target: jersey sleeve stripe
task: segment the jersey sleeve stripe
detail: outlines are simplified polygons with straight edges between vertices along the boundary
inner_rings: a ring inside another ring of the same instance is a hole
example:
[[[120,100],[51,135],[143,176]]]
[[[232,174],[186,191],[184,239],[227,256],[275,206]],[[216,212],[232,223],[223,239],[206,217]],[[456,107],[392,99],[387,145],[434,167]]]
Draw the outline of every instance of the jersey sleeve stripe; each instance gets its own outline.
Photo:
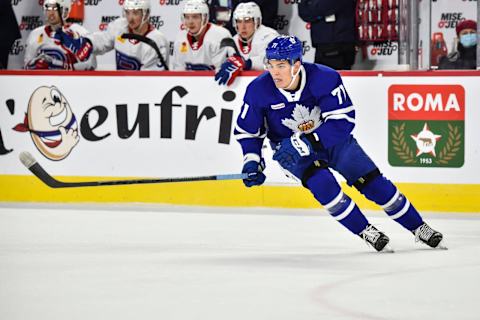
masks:
[[[328,117],[324,120],[325,122],[329,120],[346,120],[352,123],[355,123],[355,119],[344,114],[339,114],[337,115],[332,115]]]
[[[261,159],[261,158],[258,154],[254,153],[248,153],[247,155],[246,153],[243,159],[243,162],[244,164],[250,161],[254,161],[260,163]]]
[[[265,134],[261,134],[260,128],[256,133],[250,133],[246,131],[237,125],[236,125],[234,134],[236,139],[239,140],[249,138],[265,138],[266,136],[266,132]]]
[[[354,110],[354,106],[353,105],[345,108],[338,109],[331,111],[326,112],[322,112],[323,117],[328,117],[329,115],[340,114],[345,114],[350,112]]]

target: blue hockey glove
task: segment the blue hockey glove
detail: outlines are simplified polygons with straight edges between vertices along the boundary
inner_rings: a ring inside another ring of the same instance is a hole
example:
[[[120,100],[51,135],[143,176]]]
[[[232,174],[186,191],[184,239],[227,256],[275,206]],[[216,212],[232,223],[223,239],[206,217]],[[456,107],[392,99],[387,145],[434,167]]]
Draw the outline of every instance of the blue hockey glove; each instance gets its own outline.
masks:
[[[263,184],[266,178],[266,177],[263,173],[263,171],[265,167],[263,160],[260,163],[252,160],[245,163],[242,170],[242,173],[246,173],[249,174],[249,177],[243,180],[243,184],[244,183],[246,187],[259,186]]]
[[[88,59],[93,51],[93,47],[91,41],[87,38],[75,35],[72,31],[68,30],[64,30],[63,28],[58,28],[55,32],[54,38],[56,43],[63,45],[67,49],[72,52],[79,61],[84,61]]]
[[[293,135],[289,138],[283,139],[278,150],[274,153],[273,159],[279,162],[282,167],[289,169],[295,167],[298,163],[302,157],[306,157],[313,153],[314,150],[312,145],[307,136],[299,132]]]
[[[250,69],[251,65],[250,59],[246,61],[241,57],[236,55],[230,57],[224,62],[215,76],[215,81],[218,81],[218,85],[225,85],[230,86],[233,82],[235,78],[239,75],[242,70],[246,70]]]

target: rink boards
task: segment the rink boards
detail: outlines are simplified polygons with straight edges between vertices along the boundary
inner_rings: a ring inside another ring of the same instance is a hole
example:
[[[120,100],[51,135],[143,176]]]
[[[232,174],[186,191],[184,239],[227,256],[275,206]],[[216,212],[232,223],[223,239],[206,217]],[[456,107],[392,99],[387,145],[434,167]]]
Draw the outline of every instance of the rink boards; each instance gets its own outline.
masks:
[[[228,88],[218,86],[210,73],[129,73],[104,72],[84,73],[34,73],[7,71],[0,74],[0,98],[5,104],[0,109],[0,201],[73,202],[135,202],[231,206],[318,207],[311,195],[296,182],[288,179],[271,158],[270,150],[265,148],[267,182],[264,187],[247,189],[240,181],[220,182],[195,182],[168,184],[62,189],[50,189],[30,174],[18,159],[20,151],[29,151],[48,172],[59,179],[71,181],[149,177],[178,177],[238,173],[242,165],[241,151],[232,134],[245,89],[256,74],[248,73]],[[398,184],[400,188],[421,210],[479,212],[480,206],[475,199],[480,193],[480,148],[479,143],[480,95],[478,91],[480,72],[344,72],[344,83],[356,109],[356,126],[354,134],[385,175]],[[360,196],[356,190],[345,189],[364,208],[379,209]],[[65,131],[58,128],[67,126]]]

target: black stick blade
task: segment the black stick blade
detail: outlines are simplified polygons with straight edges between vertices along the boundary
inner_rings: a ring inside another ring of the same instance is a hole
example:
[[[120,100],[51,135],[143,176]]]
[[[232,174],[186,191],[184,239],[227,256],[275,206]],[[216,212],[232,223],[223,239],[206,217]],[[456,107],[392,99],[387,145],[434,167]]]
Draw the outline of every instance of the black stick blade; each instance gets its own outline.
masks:
[[[43,168],[34,158],[29,152],[21,152],[19,156],[21,162],[26,167],[39,179],[48,186],[52,188],[90,187],[101,186],[127,185],[146,184],[170,183],[181,182],[205,181],[214,180],[239,180],[248,178],[249,174],[245,173],[237,174],[229,174],[205,176],[170,178],[153,178],[118,180],[96,181],[74,182],[64,182],[57,180],[47,173]]]
[[[44,183],[50,187],[55,188],[72,187],[72,185],[58,181],[51,176],[39,165],[35,159],[30,153],[24,151],[20,153],[19,158],[23,165],[27,168],[38,178]]]

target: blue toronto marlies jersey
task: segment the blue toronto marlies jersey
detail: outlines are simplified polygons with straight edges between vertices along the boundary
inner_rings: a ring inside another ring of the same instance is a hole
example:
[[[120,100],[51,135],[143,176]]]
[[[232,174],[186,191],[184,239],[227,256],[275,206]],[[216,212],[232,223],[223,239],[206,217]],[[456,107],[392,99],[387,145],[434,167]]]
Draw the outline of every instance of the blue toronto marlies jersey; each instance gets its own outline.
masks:
[[[299,89],[292,92],[276,88],[272,78],[267,71],[251,82],[247,88],[244,98],[244,102],[237,120],[237,124],[234,131],[235,136],[241,145],[244,155],[251,154],[261,155],[261,149],[264,138],[268,137],[271,143],[276,144],[298,132],[307,133],[316,132],[323,146],[327,149],[348,138],[355,125],[355,111],[338,72],[325,66],[311,63],[303,63],[300,72],[301,80]]]

